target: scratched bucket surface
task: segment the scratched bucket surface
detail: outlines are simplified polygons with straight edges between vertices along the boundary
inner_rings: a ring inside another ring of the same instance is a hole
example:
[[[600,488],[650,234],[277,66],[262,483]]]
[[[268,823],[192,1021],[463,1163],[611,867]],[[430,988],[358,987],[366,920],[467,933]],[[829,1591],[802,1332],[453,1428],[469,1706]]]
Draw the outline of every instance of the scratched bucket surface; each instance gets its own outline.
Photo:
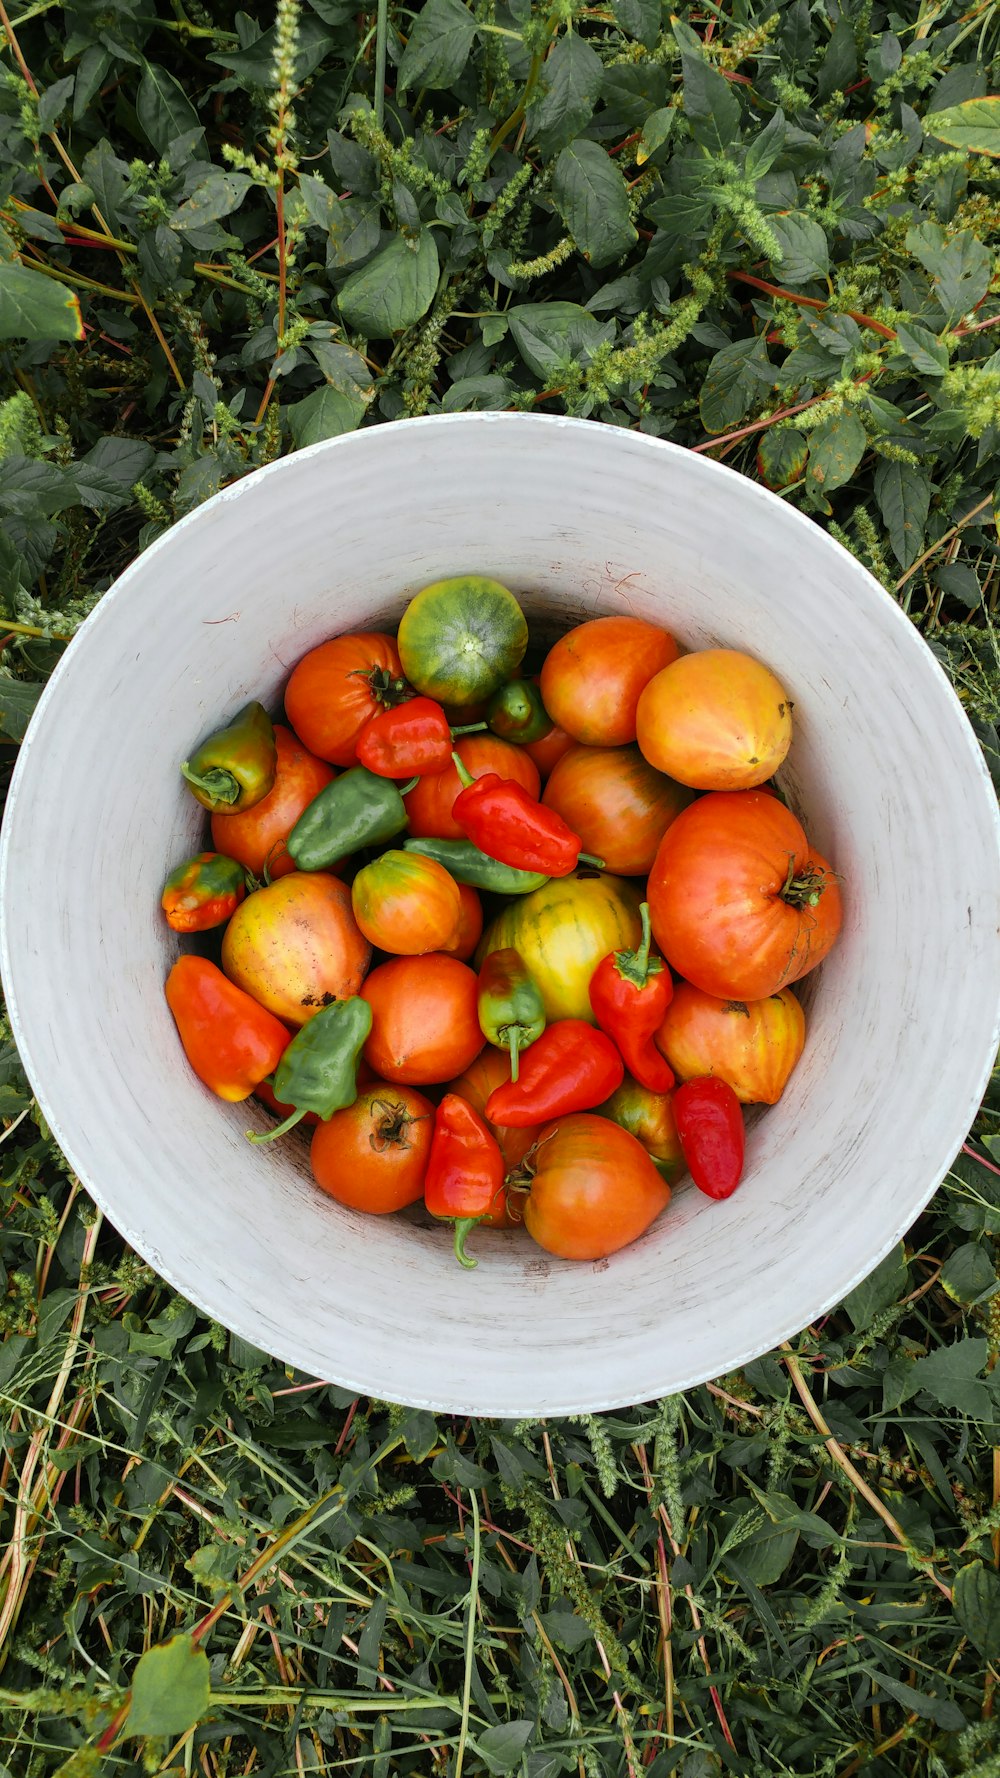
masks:
[[[318,445],[257,472],[209,501],[148,549],[109,592],[71,645],[40,703],[14,775],[0,858],[2,969],[17,1041],[44,1113],[74,1169],[125,1238],[199,1308],[299,1370],[381,1397],[446,1410],[513,1417],[582,1411],[646,1400],[718,1375],[767,1350],[839,1301],[906,1231],[947,1170],[975,1112],[997,1043],[997,806],[978,748],[943,674],[899,608],[847,552],[775,496],[716,463],[629,431],[539,416],[467,414],[384,425]],[[243,1130],[269,1121],[254,1105],[224,1107],[186,1068],[162,991],[178,942],[161,921],[158,896],[169,868],[203,843],[203,818],[176,769],[191,744],[254,697],[277,706],[291,666],[310,648],[336,632],[394,626],[410,594],[437,577],[474,570],[500,578],[547,633],[600,613],[629,612],[673,629],[686,644],[742,647],[770,664],[796,703],[796,736],[782,782],[815,843],[843,875],[847,918],[837,950],[809,982],[807,1050],[780,1104],[752,1125],[745,1181],[730,1202],[712,1203],[687,1185],[642,1241],[606,1262],[575,1264],[548,1259],[522,1231],[480,1236],[474,1273],[455,1266],[448,1231],[403,1218],[367,1218],[337,1206],[311,1185],[304,1139],[256,1150]]]

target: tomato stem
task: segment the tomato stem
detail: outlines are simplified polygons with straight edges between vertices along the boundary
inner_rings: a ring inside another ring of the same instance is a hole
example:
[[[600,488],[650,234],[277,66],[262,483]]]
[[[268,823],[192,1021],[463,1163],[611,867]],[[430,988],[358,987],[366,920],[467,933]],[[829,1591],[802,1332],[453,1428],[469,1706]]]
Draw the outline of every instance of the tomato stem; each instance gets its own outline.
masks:
[[[818,869],[809,861],[799,875],[795,875],[794,859],[790,856],[788,872],[780,896],[785,903],[797,909],[815,908],[827,886],[831,873]]]

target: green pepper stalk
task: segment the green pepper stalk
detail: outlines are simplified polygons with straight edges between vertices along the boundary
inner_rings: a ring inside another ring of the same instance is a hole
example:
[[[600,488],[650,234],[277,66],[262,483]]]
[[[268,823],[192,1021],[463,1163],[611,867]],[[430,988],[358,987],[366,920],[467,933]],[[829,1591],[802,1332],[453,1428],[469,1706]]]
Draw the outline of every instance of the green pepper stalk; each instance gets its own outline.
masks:
[[[308,1111],[324,1120],[354,1103],[357,1096],[357,1069],[362,1050],[372,1026],[371,1006],[360,995],[326,1006],[301,1028],[285,1049],[275,1071],[273,1089],[278,1102],[294,1106],[292,1114],[266,1134],[247,1131],[248,1140],[258,1144],[274,1141],[296,1125]]]
[[[304,811],[287,837],[287,849],[297,869],[304,871],[323,870],[363,848],[375,846],[401,832],[407,824],[407,812],[402,798],[417,780],[401,787],[389,779],[380,777],[361,765],[347,770],[325,787]]]
[[[196,799],[211,812],[234,813],[252,808],[266,796],[273,787],[276,771],[276,749],[272,722],[259,702],[252,702],[243,709],[230,725],[210,736],[179,769]]]
[[[480,971],[477,1008],[480,1027],[489,1042],[509,1052],[512,1082],[519,1078],[519,1057],[544,1031],[546,1023],[544,1005],[539,988],[516,950],[509,946],[487,955]]]

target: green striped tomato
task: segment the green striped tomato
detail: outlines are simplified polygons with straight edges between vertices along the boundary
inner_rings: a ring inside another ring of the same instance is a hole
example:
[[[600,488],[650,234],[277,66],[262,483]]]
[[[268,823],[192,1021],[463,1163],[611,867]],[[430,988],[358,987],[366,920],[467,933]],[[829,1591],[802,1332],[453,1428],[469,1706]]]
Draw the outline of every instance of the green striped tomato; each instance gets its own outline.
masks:
[[[641,937],[640,894],[628,881],[583,867],[566,877],[553,879],[534,892],[513,901],[498,914],[487,929],[476,956],[477,968],[492,951],[511,946],[518,952],[541,991],[548,1021],[573,1017],[595,1023],[589,996],[590,977],[600,960],[612,950],[637,947]]]
[[[515,596],[495,580],[475,575],[463,575],[431,583],[411,599],[399,626],[397,643],[405,677],[420,693],[460,710],[487,698],[516,673],[527,647],[528,625]]]

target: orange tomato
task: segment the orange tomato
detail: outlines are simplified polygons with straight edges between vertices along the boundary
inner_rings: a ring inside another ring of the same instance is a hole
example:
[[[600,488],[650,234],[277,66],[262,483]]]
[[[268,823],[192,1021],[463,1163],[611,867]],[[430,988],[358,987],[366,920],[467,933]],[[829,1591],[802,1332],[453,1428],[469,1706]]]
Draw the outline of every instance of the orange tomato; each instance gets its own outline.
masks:
[[[452,804],[462,788],[455,768],[452,764],[444,772],[422,777],[405,799],[410,833],[415,837],[466,838],[464,831],[452,817]],[[535,797],[539,795],[540,781],[538,770],[523,748],[489,734],[461,737],[455,750],[473,779],[492,772],[521,784]]]
[[[792,736],[792,705],[779,681],[762,663],[735,649],[708,649],[686,655],[669,664],[648,683],[640,696],[636,718],[639,748],[652,765],[686,785],[703,790],[730,791],[754,788],[770,778],[787,756]]]
[[[211,819],[213,843],[228,856],[234,858],[257,877],[263,876],[265,864],[272,881],[296,869],[283,843],[303,811],[336,775],[329,765],[309,752],[292,730],[282,725],[274,725],[277,761],[274,786],[265,798],[247,810],[231,814],[216,812]]]
[[[373,969],[361,991],[371,1007],[374,1022],[363,1054],[383,1080],[419,1085],[438,1083],[465,1071],[486,1043],[477,1016],[478,979],[474,971],[454,957],[434,952],[426,957],[395,957]]]
[[[608,616],[579,625],[557,641],[544,661],[540,679],[543,701],[552,720],[578,741],[588,745],[619,746],[636,740],[636,710],[640,694],[651,678],[678,656],[677,642],[668,632],[641,619],[625,616]]]
[[[335,638],[308,652],[293,670],[285,694],[285,709],[290,723],[307,748],[321,759],[345,768],[356,763],[355,742],[365,722],[383,707],[378,694],[403,676],[395,639],[384,633],[359,633]]]
[[[434,1109],[429,1100],[412,1088],[378,1083],[360,1094],[353,1104],[318,1125],[310,1147],[310,1165],[317,1184],[341,1204],[373,1214],[389,1214],[421,1199],[434,1125]]]
[[[690,792],[650,766],[635,746],[617,748],[574,745],[555,766],[542,795],[542,803],[559,813],[581,840],[581,849],[603,859],[608,870],[623,876],[646,875],[652,866],[660,839],[674,818],[692,800]]]
[[[554,724],[549,733],[537,741],[523,744],[522,749],[532,760],[536,766],[543,781],[547,779],[561,758],[572,748],[577,745],[572,736],[559,726]]]
[[[669,1204],[670,1188],[637,1138],[607,1118],[590,1113],[575,1113],[550,1123],[540,1133],[531,1182],[523,1210],[525,1226],[537,1243],[547,1251],[567,1259],[587,1260],[607,1256],[636,1240]]]
[[[440,948],[447,954],[456,957],[461,961],[467,961],[473,956],[482,934],[484,918],[480,896],[474,888],[465,884],[458,884],[461,906],[458,932],[453,942]]]
[[[473,1062],[459,1077],[448,1084],[444,1090],[464,1098],[485,1120],[499,1145],[507,1168],[516,1167],[535,1141],[539,1127],[521,1128],[495,1124],[485,1118],[486,1101],[495,1088],[510,1081],[510,1062],[508,1053],[487,1044]]]
[[[680,1080],[715,1075],[729,1083],[741,1103],[776,1103],[801,1055],[805,1040],[805,1017],[798,999],[787,989],[760,1000],[720,1000],[685,982],[678,982],[668,1011],[654,1039]]]
[[[329,873],[296,871],[248,896],[230,920],[223,937],[221,962],[225,974],[277,1017],[295,1026],[303,1025],[331,1000],[347,998],[359,992],[370,959],[371,947],[358,928],[351,909],[351,890]]]
[[[623,1083],[609,1099],[596,1109],[599,1114],[609,1118],[639,1140],[663,1178],[672,1185],[687,1169],[672,1109],[672,1092],[658,1093],[648,1089],[626,1074]]]
[[[461,913],[460,888],[441,863],[426,857],[392,848],[356,872],[351,889],[352,907],[360,930],[376,948],[392,954],[419,955],[447,948],[458,936]]]

